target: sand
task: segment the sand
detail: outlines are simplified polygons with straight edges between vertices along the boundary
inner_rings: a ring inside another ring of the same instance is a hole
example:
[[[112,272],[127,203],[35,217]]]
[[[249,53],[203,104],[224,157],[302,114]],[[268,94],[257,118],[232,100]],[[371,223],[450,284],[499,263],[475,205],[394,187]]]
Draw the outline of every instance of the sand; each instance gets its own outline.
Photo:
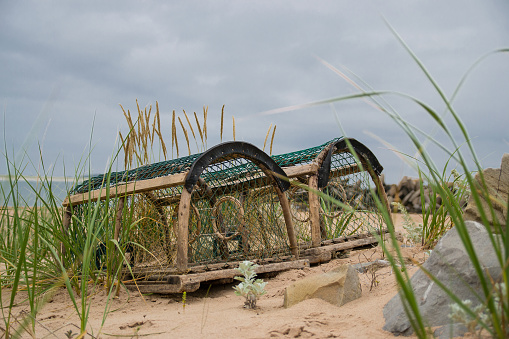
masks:
[[[95,337],[106,338],[127,338],[145,336],[152,338],[308,338],[394,338],[391,333],[383,331],[383,307],[396,293],[397,287],[390,267],[380,268],[374,276],[365,272],[359,275],[362,287],[362,297],[341,307],[337,307],[319,299],[307,300],[287,309],[283,308],[283,298],[285,287],[302,277],[329,271],[338,265],[372,261],[383,258],[379,247],[375,248],[350,252],[346,258],[332,260],[328,263],[301,270],[293,270],[280,273],[276,277],[265,278],[267,294],[259,299],[257,309],[252,310],[243,308],[243,298],[235,295],[232,284],[212,286],[209,290],[205,283],[198,292],[188,293],[185,308],[182,302],[182,295],[141,295],[123,290],[119,297],[110,301],[110,312],[103,323],[106,298],[106,291],[101,289],[89,298],[90,306],[88,333],[85,338]],[[66,338],[66,332],[79,333],[80,320],[65,289],[58,289],[37,316],[36,338]],[[426,257],[425,251],[418,247],[403,247],[405,256],[422,263]],[[29,309],[25,304],[14,308],[13,315],[19,319]],[[394,215],[397,228],[401,229],[401,215]],[[412,264],[408,271],[411,276],[418,268]],[[419,216],[413,215],[414,220],[419,220]]]

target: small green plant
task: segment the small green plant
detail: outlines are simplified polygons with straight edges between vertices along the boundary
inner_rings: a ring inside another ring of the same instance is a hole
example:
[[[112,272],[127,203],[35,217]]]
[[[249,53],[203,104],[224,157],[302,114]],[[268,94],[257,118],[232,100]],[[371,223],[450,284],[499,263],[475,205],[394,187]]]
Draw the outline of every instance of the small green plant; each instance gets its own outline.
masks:
[[[235,290],[235,294],[239,296],[244,296],[246,300],[243,307],[252,309],[256,308],[256,303],[259,297],[266,294],[265,287],[267,283],[260,279],[255,279],[256,275],[254,270],[259,266],[250,261],[243,261],[236,270],[237,270],[244,276],[240,277],[235,277],[235,279],[241,281],[238,285],[233,287]]]
[[[442,173],[436,172],[435,175],[436,180],[419,169],[420,185],[422,212],[423,219],[422,238],[422,245],[431,249],[436,243],[449,229],[453,227],[453,222],[446,207],[447,203],[441,198],[451,199],[455,202],[459,203],[460,207],[463,208],[470,195],[470,190],[465,175],[460,174],[455,168],[451,170],[450,175],[446,175],[449,162],[452,158],[447,161]],[[434,184],[427,186],[427,190],[424,190],[423,179]],[[441,191],[450,191],[449,195],[440,194]],[[427,193],[430,202],[427,205],[425,197]]]
[[[183,311],[185,314],[185,309],[186,305],[187,295],[185,291],[184,291],[182,295],[182,303]]]
[[[462,303],[472,311],[476,316],[474,317],[468,313],[457,303],[450,304],[451,312],[448,317],[455,323],[459,323],[465,325],[469,332],[473,334],[477,333],[479,337],[484,328],[479,324],[484,323],[489,327],[493,327],[489,313],[486,305],[480,304],[474,307],[473,308],[471,300],[463,300]],[[507,297],[507,288],[505,283],[497,283],[495,286],[495,292],[493,296],[496,312],[499,317],[503,317],[503,302]],[[509,329],[506,329],[506,334],[509,334]]]
[[[401,203],[397,202],[392,202],[392,205],[396,207],[399,210],[403,217],[403,227],[407,233],[407,240],[412,244],[420,244],[422,240],[423,224],[418,224],[413,221],[405,207]]]

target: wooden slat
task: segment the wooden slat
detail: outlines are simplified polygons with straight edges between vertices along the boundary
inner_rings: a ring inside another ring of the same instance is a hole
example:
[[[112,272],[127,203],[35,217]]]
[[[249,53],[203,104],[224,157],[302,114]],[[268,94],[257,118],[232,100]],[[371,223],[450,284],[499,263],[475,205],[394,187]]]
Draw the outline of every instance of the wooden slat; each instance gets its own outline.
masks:
[[[178,274],[178,270],[174,267],[171,266],[167,267],[159,266],[161,267],[149,267],[133,268],[132,272],[135,278],[145,277],[151,280],[158,279],[157,276],[173,275]],[[220,263],[193,265],[189,264],[187,272],[189,274],[207,272],[217,270],[237,268],[242,261],[229,261]],[[255,259],[249,261],[259,265],[265,265],[269,264],[295,260],[295,257],[291,256],[284,256],[277,258],[273,258]],[[131,275],[129,271],[125,269],[124,273]]]
[[[299,177],[299,176],[315,174],[318,170],[318,166],[314,163],[309,163],[311,164],[307,164],[298,166],[292,166],[283,168],[283,170],[289,178]]]
[[[121,196],[126,196],[138,193],[151,192],[149,191],[177,186],[184,184],[187,172],[183,173],[180,173],[164,177],[131,182],[114,186],[109,189],[109,198],[113,198]],[[102,188],[89,192],[76,194],[65,199],[62,205],[66,207],[70,205],[78,205],[90,201],[105,200],[107,197],[107,188]]]
[[[378,239],[375,237],[369,237],[367,238],[351,241],[323,246],[317,248],[313,248],[303,251],[302,255],[303,257],[310,256],[320,255],[326,252],[333,252],[350,249],[363,246],[377,243]]]
[[[290,246],[291,253],[298,259],[299,253],[298,245],[291,214],[288,200],[285,194],[280,191],[279,187],[276,187],[276,191],[279,199],[285,221],[287,232],[287,234]]]
[[[121,197],[118,202],[116,217],[115,223],[114,238],[117,241],[119,241],[119,238],[122,227],[122,214],[125,202],[126,197]]]
[[[317,194],[312,191],[310,191],[308,195],[309,203],[309,217],[311,230],[312,246],[316,247],[320,246],[321,241],[320,222],[320,207],[319,198]],[[318,179],[317,175],[309,176],[308,184],[310,189],[317,191],[318,189]]]
[[[197,290],[202,282],[210,281],[214,281],[233,278],[242,275],[237,269],[225,269],[220,270],[194,274],[176,275],[170,275],[163,277],[164,281],[149,281],[129,282],[125,283],[128,288],[132,290],[138,290],[143,293],[172,293],[193,292]],[[278,272],[291,269],[301,269],[309,267],[309,260],[296,260],[294,261],[276,263],[261,265],[255,268],[255,273],[260,274],[274,272]]]
[[[185,189],[183,189],[179,205],[178,216],[177,243],[177,268],[180,272],[184,272],[187,270],[188,260],[188,225],[190,212],[191,198],[191,194]]]

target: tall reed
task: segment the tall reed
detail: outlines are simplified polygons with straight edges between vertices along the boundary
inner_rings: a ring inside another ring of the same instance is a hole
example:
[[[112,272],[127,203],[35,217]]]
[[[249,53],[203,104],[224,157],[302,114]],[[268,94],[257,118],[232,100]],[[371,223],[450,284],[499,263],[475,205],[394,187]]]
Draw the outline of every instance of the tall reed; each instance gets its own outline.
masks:
[[[441,198],[443,209],[440,213],[442,217],[447,216],[456,229],[481,284],[481,294],[487,297],[484,304],[486,317],[481,318],[471,309],[470,304],[457,297],[454,292],[429,272],[425,271],[432,281],[450,297],[460,310],[477,321],[479,326],[492,337],[505,338],[509,337],[509,293],[503,293],[509,285],[509,218],[503,223],[496,219],[493,207],[495,203],[503,207],[507,212],[509,201],[499,201],[490,195],[483,173],[483,168],[475,150],[474,145],[465,125],[452,104],[465,81],[477,65],[492,55],[509,52],[508,48],[496,50],[481,57],[469,68],[459,82],[452,96],[448,98],[444,92],[420,60],[397,33],[389,26],[394,35],[418,66],[438,95],[445,107],[445,113],[439,112],[418,98],[399,92],[374,90],[361,80],[359,84],[331,65],[326,65],[362,92],[356,94],[338,97],[296,106],[275,110],[274,113],[355,99],[369,100],[370,105],[377,108],[398,125],[414,147],[421,160],[422,166],[409,161],[425,177],[432,192]],[[486,227],[491,240],[491,244],[497,256],[502,274],[502,285],[498,285],[486,276],[467,230],[463,213],[463,201],[457,191],[451,189],[444,179],[445,168],[441,169],[434,161],[427,148],[428,144],[434,145],[451,160],[457,163],[462,173],[463,192],[469,191],[474,202],[480,212],[482,222]],[[412,327],[419,339],[429,337],[429,326],[420,311],[419,304],[412,287],[396,237],[390,216],[377,196],[372,196],[378,205],[391,232],[390,241],[395,252],[383,244],[385,254],[392,265],[399,288],[403,306]],[[427,133],[401,116],[387,101],[391,95],[408,100],[416,105],[434,122],[436,127],[452,146],[450,148],[438,140],[434,133]],[[439,220],[431,214],[428,219],[427,230],[433,239],[442,234],[443,220]],[[474,168],[470,168],[467,159],[473,159]],[[454,136],[452,130],[459,130],[460,138]],[[475,180],[472,172],[478,172],[479,181]],[[491,228],[488,215],[494,220]],[[351,152],[356,154],[352,147]]]
[[[80,206],[73,206],[74,216],[68,230],[64,230],[62,201],[55,192],[52,172],[48,172],[42,158],[35,164],[25,156],[20,163],[12,162],[6,149],[2,155],[8,172],[8,183],[0,186],[0,196],[2,203],[0,210],[0,265],[5,268],[0,271],[0,294],[9,293],[8,304],[0,304],[6,337],[20,337],[29,334],[36,337],[36,318],[38,313],[52,295],[61,287],[65,287],[76,313],[80,319],[79,327],[82,336],[86,333],[94,333],[94,329],[90,328],[88,322],[90,311],[89,295],[104,283],[112,285],[112,281],[119,281],[121,264],[124,257],[122,246],[115,245],[112,241],[113,237],[111,207],[115,204],[107,198],[104,203],[86,203]],[[90,156],[81,158],[73,177],[65,183],[66,191],[82,180]],[[30,311],[24,316],[13,314],[13,308],[21,302],[28,304]],[[102,243],[106,249],[104,267],[96,267],[98,251]],[[23,175],[30,166],[38,175],[38,181],[34,184]],[[25,199],[26,193],[18,191],[20,186],[27,186],[31,194],[35,196],[35,201],[29,204]],[[108,187],[112,166],[118,155],[119,150],[114,153],[105,178]],[[111,288],[104,307],[104,319],[108,317]],[[127,232],[131,223],[127,214],[124,222]],[[0,298],[2,303],[6,298]]]

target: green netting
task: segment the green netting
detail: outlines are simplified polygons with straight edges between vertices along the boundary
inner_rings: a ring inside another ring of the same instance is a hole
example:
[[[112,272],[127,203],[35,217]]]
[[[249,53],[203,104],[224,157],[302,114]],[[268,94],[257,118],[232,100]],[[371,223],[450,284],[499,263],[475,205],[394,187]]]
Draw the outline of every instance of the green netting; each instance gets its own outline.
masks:
[[[225,156],[217,159],[205,168],[191,196],[190,216],[188,223],[188,259],[190,264],[209,264],[234,261],[267,258],[282,260],[291,256],[286,226],[281,206],[273,184],[259,167],[248,159]],[[368,173],[357,169],[354,157],[348,151],[332,155],[329,181],[322,191],[349,206],[351,210],[341,208],[327,200],[320,198],[320,225],[322,241],[328,241],[347,235],[370,232],[381,224],[381,219],[371,195],[374,185]],[[176,262],[178,211],[183,185],[130,196],[127,203],[134,222],[122,242],[134,244],[130,256],[137,267],[173,267]],[[200,154],[163,162],[112,174],[111,185],[128,181],[149,179],[188,171]],[[291,216],[299,245],[304,246],[312,241],[309,216],[309,194],[305,189],[293,186],[285,192],[290,204]],[[338,138],[318,146],[290,153],[271,156],[280,167],[288,167],[312,162],[323,149]],[[104,187],[104,176],[97,176],[75,188],[74,193]]]
[[[126,171],[112,172],[109,179],[110,186],[114,186],[121,183],[130,182],[136,180],[144,180],[171,175],[188,171],[194,162],[202,154],[199,153],[188,156],[147,165]],[[284,154],[270,156],[280,167],[286,167],[298,164],[308,163],[314,160],[319,153],[328,145],[340,139],[336,138],[319,146]],[[250,162],[236,166],[230,166],[226,164],[216,172],[212,173],[210,171],[205,175],[210,176],[214,175],[218,179],[228,180],[235,176],[239,176],[259,168],[254,164]],[[78,185],[71,190],[70,194],[83,193],[105,187],[108,181],[107,175],[98,175],[89,179]]]
[[[117,172],[111,172],[109,181],[111,186],[126,182],[130,182],[136,180],[145,180],[184,172],[188,170],[194,162],[201,154],[195,154],[185,157],[142,166],[135,169],[128,170]],[[107,175],[97,175],[83,182],[72,189],[71,194],[82,193],[98,189],[104,187],[107,183]]]

